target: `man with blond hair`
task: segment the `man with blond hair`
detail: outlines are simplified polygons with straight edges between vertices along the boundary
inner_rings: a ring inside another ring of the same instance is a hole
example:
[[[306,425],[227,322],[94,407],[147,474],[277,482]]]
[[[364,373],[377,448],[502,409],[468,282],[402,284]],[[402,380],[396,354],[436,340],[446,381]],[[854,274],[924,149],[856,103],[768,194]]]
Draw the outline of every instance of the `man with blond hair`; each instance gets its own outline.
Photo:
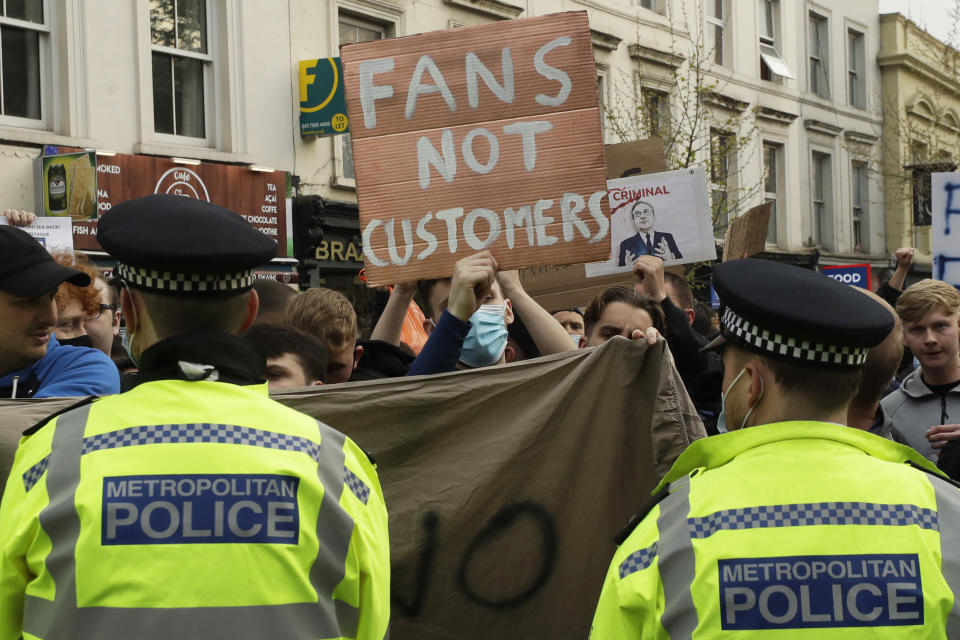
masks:
[[[358,332],[357,316],[350,302],[342,293],[326,288],[312,288],[295,297],[288,305],[283,315],[283,323],[300,329],[318,338],[327,349],[327,360],[326,383],[331,384],[348,381],[358,364],[363,353],[363,347],[356,344]]]
[[[920,363],[920,367],[905,378],[900,388],[885,398],[881,403],[890,433],[895,440],[911,446],[931,461],[936,462],[941,448],[950,440],[960,437],[960,334],[960,292],[945,282],[927,279],[919,282],[906,289],[897,301],[896,310],[903,324],[903,342],[913,353]]]

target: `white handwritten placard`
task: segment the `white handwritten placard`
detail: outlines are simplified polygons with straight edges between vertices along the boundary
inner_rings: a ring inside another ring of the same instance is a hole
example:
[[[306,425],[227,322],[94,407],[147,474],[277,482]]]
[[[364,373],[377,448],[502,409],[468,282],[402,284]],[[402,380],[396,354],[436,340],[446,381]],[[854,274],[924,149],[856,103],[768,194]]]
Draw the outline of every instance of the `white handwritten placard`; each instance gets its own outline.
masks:
[[[931,173],[931,247],[934,265],[933,277],[960,288],[960,173]]]
[[[34,222],[21,228],[32,236],[49,251],[73,251],[72,219],[68,217],[37,217]],[[0,225],[8,225],[6,217],[0,216]]]
[[[702,166],[685,169],[611,180],[607,181],[609,205],[612,212],[610,242],[611,257],[606,262],[587,264],[586,275],[591,277],[631,271],[633,263],[640,255],[654,255],[662,258],[666,266],[716,259],[716,251],[713,237],[706,179]]]
[[[570,264],[608,257],[609,210],[606,203],[604,151],[589,25],[586,12],[571,12],[345,46],[342,50],[367,280],[370,285],[450,275],[457,259],[484,249],[492,251],[502,268]]]

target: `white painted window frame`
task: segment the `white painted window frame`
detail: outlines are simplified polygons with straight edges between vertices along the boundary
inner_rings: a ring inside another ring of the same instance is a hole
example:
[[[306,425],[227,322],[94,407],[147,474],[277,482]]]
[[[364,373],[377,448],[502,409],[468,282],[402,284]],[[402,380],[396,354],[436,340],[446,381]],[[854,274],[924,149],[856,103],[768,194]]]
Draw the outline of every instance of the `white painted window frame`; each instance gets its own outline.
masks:
[[[830,86],[830,49],[829,45],[830,23],[830,17],[810,7],[807,12],[807,44],[808,58],[807,79],[809,92],[822,98],[829,100],[832,94]],[[809,63],[817,61],[821,76],[815,81]],[[814,31],[816,32],[819,49],[815,54],[811,46]],[[815,91],[814,84],[818,85]]]
[[[381,26],[387,38],[405,35],[406,12],[403,7],[383,0],[338,0],[330,3],[330,28],[331,56],[339,56],[339,21],[341,15],[361,21]],[[334,170],[331,179],[331,186],[356,191],[356,180],[345,176],[342,136],[331,136],[330,140],[334,161]]]
[[[768,233],[766,245],[776,247],[784,244],[785,216],[784,194],[786,183],[785,167],[786,155],[785,151],[786,143],[782,140],[763,136],[761,148],[761,170],[765,173],[765,152],[768,147],[772,148],[774,152],[774,164],[776,173],[774,186],[776,190],[771,192],[766,190],[766,182],[764,186],[764,201],[773,201],[775,211],[773,223],[775,238],[772,242]]]
[[[155,155],[178,156],[214,161],[248,163],[253,161],[247,149],[247,125],[244,104],[244,52],[241,42],[243,0],[207,0],[207,48],[210,59],[205,66],[204,81],[205,139],[154,132],[152,69],[152,53],[156,47],[152,44],[149,5],[148,0],[136,0],[136,28],[138,59],[138,88],[140,100],[140,143],[134,145],[134,152]],[[178,55],[189,56],[190,52],[176,50]],[[166,48],[157,47],[158,52]]]
[[[837,245],[836,222],[834,195],[836,191],[834,175],[834,162],[836,155],[832,149],[827,149],[816,146],[812,146],[810,150],[810,188],[811,200],[810,221],[811,237],[816,245],[830,251],[835,251]],[[816,190],[816,173],[821,163],[826,163],[826,168],[821,178],[823,192],[818,201]],[[823,216],[817,220],[817,202],[823,202]],[[825,229],[828,229],[829,237],[825,237]],[[826,244],[825,239],[833,241]]]
[[[731,40],[729,30],[732,24],[731,18],[731,2],[728,0],[721,0],[722,16],[718,18],[710,15],[710,9],[705,7],[705,21],[709,30],[719,26],[721,35],[720,36],[721,59],[718,63],[716,59],[716,51],[714,50],[711,62],[724,67],[732,67],[732,62],[731,49],[730,44]],[[704,38],[704,42],[710,42],[710,37],[708,33],[708,37]],[[717,0],[707,0],[708,3],[713,3]]]
[[[53,55],[53,30],[51,24],[53,20],[51,13],[53,9],[50,0],[43,0],[42,7],[44,19],[44,23],[38,23],[0,16],[0,25],[38,33],[38,65],[40,77],[40,118],[37,119],[0,114],[0,126],[7,126],[20,128],[45,130],[51,128],[53,108],[52,104],[55,98],[51,80],[52,72],[51,66]],[[0,84],[0,97],[2,97],[2,84]]]
[[[847,100],[849,105],[859,109],[866,109],[866,33],[862,30],[849,25],[846,30],[847,80]],[[851,60],[851,40],[855,40],[853,47],[859,55],[859,60]],[[852,93],[850,89],[851,79],[855,79],[856,85]]]

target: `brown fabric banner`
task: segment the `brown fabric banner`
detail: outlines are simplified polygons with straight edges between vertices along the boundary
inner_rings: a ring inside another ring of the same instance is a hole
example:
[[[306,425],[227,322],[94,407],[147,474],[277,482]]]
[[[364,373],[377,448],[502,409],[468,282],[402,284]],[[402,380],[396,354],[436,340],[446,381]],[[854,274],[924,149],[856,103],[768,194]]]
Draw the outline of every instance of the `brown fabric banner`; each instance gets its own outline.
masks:
[[[349,435],[376,458],[390,516],[393,604],[391,637],[395,639],[586,638],[617,534],[632,515],[648,504],[652,488],[690,441],[706,435],[662,341],[652,347],[618,338],[597,349],[581,350],[490,369],[332,386],[315,391],[278,395],[276,399],[327,422]],[[4,436],[18,434],[45,414],[76,401],[0,401]],[[3,472],[8,472],[12,451],[6,447],[1,454]]]

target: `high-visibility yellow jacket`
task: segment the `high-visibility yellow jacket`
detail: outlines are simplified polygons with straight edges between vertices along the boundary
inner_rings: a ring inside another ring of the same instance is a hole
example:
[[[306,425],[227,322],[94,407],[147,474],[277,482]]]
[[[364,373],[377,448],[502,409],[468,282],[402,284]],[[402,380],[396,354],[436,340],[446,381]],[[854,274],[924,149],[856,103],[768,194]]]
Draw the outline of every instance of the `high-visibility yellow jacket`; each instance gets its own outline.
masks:
[[[938,471],[914,450],[849,427],[817,422],[785,422],[751,428],[695,442],[681,455],[658,489],[661,498],[617,549],[605,581],[590,635],[594,639],[621,638],[665,639],[733,637],[802,638],[960,638],[960,490],[938,475]]]
[[[334,429],[267,398],[267,385],[247,387],[220,382],[167,380],[145,383],[126,393],[104,398],[64,414],[21,442],[0,508],[0,640],[23,638],[204,638],[351,638],[381,640],[387,632],[389,613],[389,552],[386,509],[376,471],[361,449]]]

